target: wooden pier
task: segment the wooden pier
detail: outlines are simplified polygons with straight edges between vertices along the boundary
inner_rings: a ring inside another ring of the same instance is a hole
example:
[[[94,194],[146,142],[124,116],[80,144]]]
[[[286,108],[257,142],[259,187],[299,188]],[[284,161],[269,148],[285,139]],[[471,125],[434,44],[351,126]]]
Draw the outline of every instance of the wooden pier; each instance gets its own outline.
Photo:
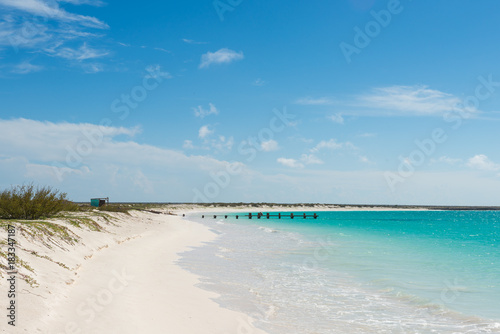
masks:
[[[278,213],[264,213],[261,212],[257,213],[240,214],[226,215],[213,215],[214,220],[218,217],[223,217],[226,219],[229,217],[235,217],[236,219],[243,218],[253,219],[254,218],[259,219],[264,218],[268,219],[273,218],[283,219],[288,218],[292,219],[296,218],[300,218],[304,219],[311,218],[316,219],[319,217],[316,212],[312,214],[302,213],[299,214],[295,213],[286,214]],[[202,215],[202,218],[205,218],[205,215]]]

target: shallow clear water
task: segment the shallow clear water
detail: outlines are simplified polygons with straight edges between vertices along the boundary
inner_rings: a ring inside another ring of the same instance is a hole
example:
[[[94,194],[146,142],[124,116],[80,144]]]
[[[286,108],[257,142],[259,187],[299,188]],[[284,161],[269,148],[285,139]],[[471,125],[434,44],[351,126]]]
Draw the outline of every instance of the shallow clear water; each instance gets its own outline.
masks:
[[[225,307],[249,314],[258,321],[256,325],[271,333],[500,333],[500,213],[489,211],[386,211],[382,212],[350,211],[346,212],[319,212],[319,219],[233,219],[202,219],[197,215],[187,218],[207,225],[220,235],[216,241],[184,254],[180,262],[183,267],[202,277],[202,287],[222,294],[218,302]]]

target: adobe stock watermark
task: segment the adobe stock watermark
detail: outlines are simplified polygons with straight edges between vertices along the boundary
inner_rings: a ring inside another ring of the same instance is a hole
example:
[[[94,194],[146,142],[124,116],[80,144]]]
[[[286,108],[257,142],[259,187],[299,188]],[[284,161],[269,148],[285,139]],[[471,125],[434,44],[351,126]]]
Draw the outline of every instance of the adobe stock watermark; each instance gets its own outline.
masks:
[[[352,45],[343,41],[339,44],[340,49],[348,65],[352,62],[352,56],[355,54],[359,55],[363,49],[369,46],[373,39],[377,38],[379,36],[383,29],[388,27],[392,21],[393,17],[402,13],[404,9],[399,0],[389,0],[387,4],[387,8],[378,11],[371,10],[370,13],[373,19],[366,23],[363,29],[357,26],[353,28],[355,33]],[[406,0],[411,1],[413,0]]]
[[[384,172],[384,178],[392,193],[396,192],[396,187],[415,174],[416,169],[424,164],[436,151],[438,146],[444,144],[448,139],[447,130],[439,127],[432,130],[430,136],[422,140],[414,140],[416,148],[405,157],[399,155],[400,164],[398,165],[397,172]],[[443,115],[443,121],[448,124],[451,129],[458,130],[462,125],[465,119],[472,117],[475,111],[479,110],[481,102],[490,98],[495,92],[500,83],[493,80],[493,75],[489,74],[487,78],[480,76],[477,78],[479,82],[474,91],[474,95],[467,96],[461,103],[453,107],[453,111],[447,113]]]
[[[243,0],[214,0],[213,2],[213,6],[216,11],[219,18],[221,22],[224,21],[224,14],[227,12],[231,12],[243,2]]]
[[[66,151],[64,165],[58,162],[53,162],[52,167],[53,171],[59,182],[63,181],[65,174],[70,173],[82,166],[84,158],[89,156],[95,149],[103,143],[105,136],[113,134],[114,129],[112,128],[113,122],[110,118],[103,118],[97,127],[89,127],[82,125],[80,131],[82,136],[74,146],[67,145],[65,149]],[[162,72],[159,66],[149,66],[145,69],[148,74],[143,77],[141,84],[134,86],[128,93],[124,93],[118,98],[112,101],[110,107],[110,111],[118,117],[122,121],[126,119],[130,114],[131,110],[135,109],[147,98],[149,93],[157,88],[170,75]]]
[[[122,293],[129,284],[135,277],[128,274],[125,268],[122,268],[121,272],[114,270],[111,271],[112,276],[109,280],[106,285],[88,296],[85,301],[83,301],[76,307],[76,313],[81,320],[80,322],[71,321],[64,324],[64,332],[59,332],[56,334],[82,334],[86,333],[82,329],[85,323],[91,323],[96,317],[98,313],[103,311],[106,307],[110,305],[118,294]],[[46,334],[54,334],[50,332]]]
[[[295,115],[288,113],[285,106],[282,111],[275,109],[273,111],[274,117],[271,118],[267,127],[261,129],[256,136],[251,136],[239,144],[238,149],[239,154],[246,157],[245,161],[250,162],[255,160],[259,152],[263,151],[262,143],[272,140],[276,134],[281,132],[287,127],[291,126],[291,121],[295,119]],[[193,190],[194,194],[193,203],[203,202],[208,203],[213,202],[214,198],[218,197],[221,191],[230,185],[232,177],[239,175],[243,172],[243,164],[239,162],[233,162],[226,165],[225,170],[209,173],[212,181],[205,184],[202,190],[195,188]]]

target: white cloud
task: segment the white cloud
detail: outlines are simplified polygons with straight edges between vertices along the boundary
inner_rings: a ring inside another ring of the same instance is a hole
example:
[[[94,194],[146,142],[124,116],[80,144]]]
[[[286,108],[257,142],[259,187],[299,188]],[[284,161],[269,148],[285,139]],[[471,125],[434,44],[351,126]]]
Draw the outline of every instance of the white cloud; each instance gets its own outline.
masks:
[[[303,164],[294,159],[283,158],[279,158],[278,157],[277,162],[287,167],[294,168],[303,168],[304,166]]]
[[[154,50],[156,50],[171,54],[172,52],[166,49],[158,47],[155,47]]]
[[[244,58],[243,52],[238,52],[225,48],[223,48],[215,52],[208,52],[202,55],[201,60],[201,64],[200,62],[199,68],[206,68],[213,64],[218,64],[229,63],[240,60]]]
[[[361,161],[363,163],[370,164],[371,162],[368,158],[368,157],[361,155],[358,156],[360,162]]]
[[[439,162],[444,163],[451,165],[454,165],[462,162],[463,161],[462,159],[452,158],[451,158],[447,156],[442,156],[437,159],[431,159],[431,163],[435,163]]]
[[[264,86],[266,83],[266,81],[265,81],[260,78],[256,79],[252,84],[252,85],[257,86]]]
[[[320,159],[318,158],[313,154],[302,154],[301,159],[300,159],[303,163],[307,165],[314,164],[321,164],[325,163]]]
[[[194,149],[194,146],[192,141],[190,140],[185,140],[182,147],[185,149]]]
[[[21,23],[19,18],[11,16],[5,16],[0,19],[0,45],[11,47],[15,49],[26,48],[34,48],[40,45],[43,45],[53,40],[53,35],[46,25],[34,22],[28,24],[30,29],[30,33],[26,33],[26,27]]]
[[[0,144],[3,148],[0,157],[0,188],[32,180],[39,184],[50,184],[72,194],[72,200],[75,193],[81,195],[80,200],[94,196],[95,192],[101,192],[115,199],[134,200],[155,200],[141,195],[160,192],[169,194],[171,200],[182,198],[188,201],[193,200],[193,187],[203,187],[210,172],[225,170],[230,163],[204,156],[188,156],[178,151],[135,142],[132,138],[140,129],[84,124],[43,122],[23,119],[7,120],[0,120]],[[226,147],[231,140],[223,139]]]
[[[58,2],[69,3],[75,5],[84,5],[99,6],[97,7],[106,5],[106,3],[102,1],[98,0],[57,0]]]
[[[99,63],[80,63],[79,66],[83,69],[85,73],[96,73],[101,72],[103,71],[105,67],[103,64]]]
[[[336,113],[338,114],[331,115],[327,117],[330,120],[336,123],[340,124],[344,124],[344,119],[340,113]]]
[[[108,25],[94,17],[87,16],[70,13],[59,7],[58,3],[55,1],[31,0],[0,0],[0,6],[15,10],[29,14],[44,17],[51,19],[65,22],[76,23],[87,27],[105,29],[110,27]]]
[[[234,137],[228,137],[221,135],[215,135],[215,130],[208,125],[204,125],[199,129],[198,134],[199,138],[202,139],[202,144],[201,148],[207,150],[213,150],[217,152],[226,152],[231,150],[234,144]]]
[[[210,149],[211,148],[219,152],[226,151],[230,151],[232,148],[234,144],[234,138],[232,137],[227,138],[221,135],[216,138],[218,139],[212,139],[204,143],[210,145]]]
[[[426,86],[389,86],[391,87],[374,88],[372,92],[358,97],[359,106],[371,109],[378,109],[384,112],[392,113],[396,112],[402,114],[431,115],[441,115],[448,112],[457,111],[462,102],[462,100],[454,95],[431,89]],[[479,111],[476,108],[466,107],[463,111],[470,113],[475,113]]]
[[[203,139],[215,132],[214,131],[210,129],[208,125],[203,125],[199,130],[199,138]]]
[[[131,136],[140,130],[113,126],[102,128],[95,124],[54,123],[20,119],[0,120],[0,188],[32,181],[40,185],[48,184],[67,192],[72,200],[85,201],[94,196],[110,196],[112,201],[152,201],[190,202],[199,198],[194,198],[194,188],[205,195],[204,186],[213,181],[209,174],[228,170],[229,163],[205,156],[190,156],[178,151],[135,142]],[[207,196],[209,201],[226,202],[308,202],[396,204],[479,205],[495,205],[500,184],[500,178],[483,176],[471,171],[449,172],[419,172],[417,176],[407,179],[393,194],[384,182],[384,171],[350,171],[296,169],[285,174],[281,169],[277,174],[265,174],[251,170],[239,162],[243,169],[241,175],[231,175],[231,183],[214,197]],[[82,160],[74,166],[68,166],[66,162],[69,152],[85,149],[80,143],[88,142],[89,138],[83,134],[83,130],[92,135],[97,144],[92,146],[89,154],[81,156]],[[55,176],[54,163],[60,164],[57,171],[64,175],[64,182],[59,182]],[[291,166],[300,166],[301,161],[293,160]],[[98,133],[103,134],[103,139],[99,139]]]
[[[21,51],[31,54],[39,52],[53,56],[71,60],[69,66],[79,65],[87,72],[93,73],[103,69],[102,64],[97,71],[97,64],[83,66],[81,62],[90,59],[100,58],[110,53],[97,46],[90,48],[86,43],[98,44],[97,39],[104,37],[103,31],[109,28],[107,24],[94,17],[81,15],[69,12],[58,5],[61,1],[73,5],[80,5],[85,4],[97,6],[103,5],[103,1],[81,0],[69,0],[65,1],[47,0],[0,0],[0,10],[3,14],[0,18],[0,46],[6,46],[13,49],[17,54]],[[72,10],[78,7],[69,6]]]
[[[199,42],[194,40],[182,38],[184,39],[181,40],[188,44],[209,44],[206,42]]]
[[[295,104],[304,105],[330,105],[334,103],[334,101],[330,98],[326,97],[316,98],[308,97],[304,97],[306,98],[301,98],[295,101]]]
[[[219,112],[215,106],[211,103],[209,103],[209,108],[208,110],[204,109],[203,108],[201,105],[195,108],[192,108],[196,117],[204,118],[205,117],[214,114],[212,115],[217,115],[220,113]]]
[[[36,65],[32,64],[28,61],[25,61],[15,66],[14,67],[12,71],[14,73],[22,74],[26,74],[40,71],[44,68],[41,66]]]
[[[278,143],[274,140],[271,139],[267,141],[263,141],[261,144],[261,149],[265,152],[275,151],[279,149],[279,147]]]
[[[157,64],[155,65],[150,65],[146,67],[146,70],[152,78],[161,78],[168,79],[172,78],[172,75],[168,72],[164,72],[161,67],[161,66]]]
[[[344,149],[356,149],[356,148],[352,143],[348,142],[342,143],[338,143],[335,139],[331,139],[327,141],[322,141],[318,143],[315,147],[310,150],[313,153],[317,152],[323,149],[335,150]]]
[[[48,52],[51,55],[67,59],[80,61],[90,59],[98,58],[103,57],[109,54],[109,52],[104,50],[99,50],[93,49],[87,46],[87,43],[83,43],[83,44],[80,48],[76,49],[68,48],[70,47],[59,48],[52,53]],[[46,50],[49,51],[51,50]]]
[[[499,171],[500,169],[500,164],[497,164],[490,160],[486,155],[480,154],[470,158],[467,162],[467,166],[471,168],[486,171]]]

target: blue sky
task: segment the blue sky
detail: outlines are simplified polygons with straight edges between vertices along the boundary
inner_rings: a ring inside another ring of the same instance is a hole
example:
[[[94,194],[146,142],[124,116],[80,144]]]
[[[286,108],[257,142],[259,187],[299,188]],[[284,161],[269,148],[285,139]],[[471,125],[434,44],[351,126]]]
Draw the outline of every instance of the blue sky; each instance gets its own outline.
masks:
[[[79,202],[95,196],[107,196],[116,201],[144,201],[309,202],[336,203],[496,205],[500,180],[499,124],[500,116],[500,46],[496,41],[500,3],[493,1],[460,1],[362,0],[297,2],[236,0],[204,1],[151,1],[139,4],[128,1],[72,0],[0,0],[0,188],[25,182],[54,185]]]

